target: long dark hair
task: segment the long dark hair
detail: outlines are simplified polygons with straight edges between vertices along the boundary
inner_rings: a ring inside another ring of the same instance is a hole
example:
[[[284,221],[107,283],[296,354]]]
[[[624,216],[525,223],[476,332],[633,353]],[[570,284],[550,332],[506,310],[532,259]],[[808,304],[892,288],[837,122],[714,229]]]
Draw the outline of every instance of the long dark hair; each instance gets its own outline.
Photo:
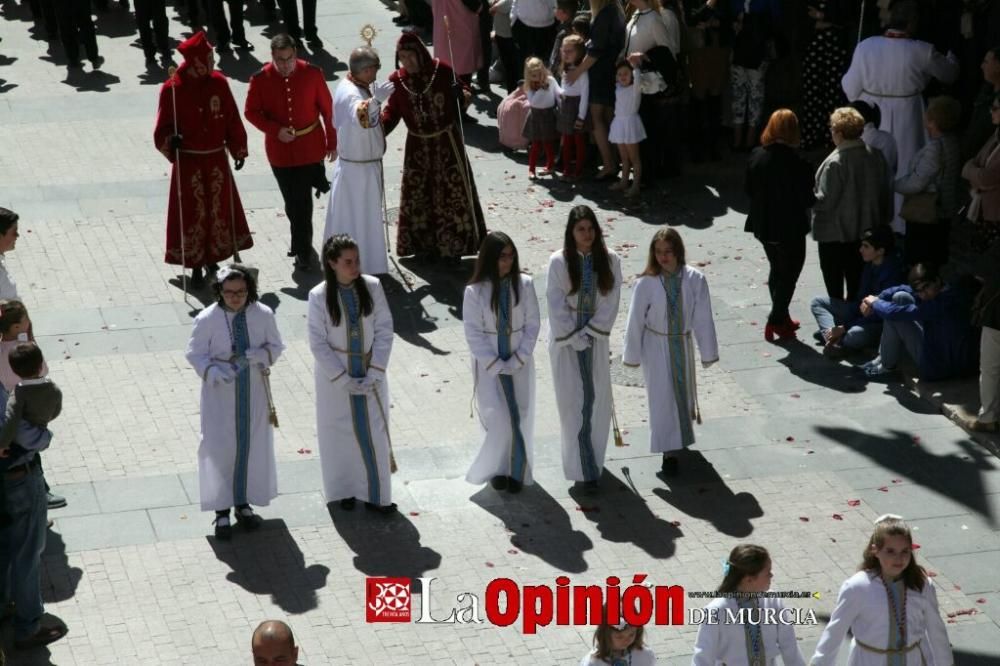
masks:
[[[593,641],[595,649],[596,657],[607,662],[611,659],[613,651],[612,642],[612,633],[616,629],[609,623],[607,606],[602,607],[602,615],[601,622],[596,629],[594,634]],[[644,627],[640,625],[635,627],[636,633],[634,641],[625,651],[638,650],[644,649]]]
[[[513,262],[510,273],[515,305],[519,303],[520,281],[518,277],[520,273],[518,252],[516,247],[508,235],[499,231],[490,231],[482,242],[477,258],[473,274],[468,284],[475,284],[489,280],[492,286],[491,307],[494,313],[499,313],[499,293],[500,279],[498,264],[502,252],[508,245],[512,248],[514,253]]]
[[[569,294],[575,294],[581,286],[582,274],[580,258],[577,250],[573,232],[575,225],[582,220],[589,220],[595,232],[595,238],[591,250],[594,270],[597,276],[597,285],[601,294],[605,295],[610,292],[614,285],[614,275],[611,268],[611,264],[601,228],[592,209],[586,205],[577,205],[570,210],[565,231],[563,254],[566,264],[571,286]]]
[[[323,265],[326,284],[326,304],[333,326],[339,326],[341,319],[341,312],[339,303],[338,284],[335,272],[330,263],[335,262],[339,259],[344,250],[353,249],[357,251],[358,246],[355,240],[346,234],[340,234],[329,237],[323,245],[321,258]],[[359,309],[362,316],[371,315],[373,308],[373,301],[363,276],[354,281],[354,285],[358,298]]]
[[[244,279],[247,289],[247,304],[253,303],[257,301],[259,297],[257,284],[254,271],[244,264],[233,263],[219,270],[229,270],[223,281],[219,281],[216,276],[209,276],[212,280],[212,290],[216,298],[216,301],[219,306],[225,308],[225,301],[222,293],[225,282],[237,279]]]
[[[752,544],[741,544],[733,548],[726,562],[724,577],[718,589],[719,593],[731,593],[736,591],[744,577],[757,575],[765,568],[770,560],[769,553],[764,547]]]
[[[911,548],[911,554],[909,563],[904,569],[901,576],[904,582],[905,587],[919,591],[922,591],[927,578],[926,571],[916,562],[916,555],[912,551],[913,542],[911,530],[907,524],[899,517],[889,515],[882,518],[875,524],[875,528],[863,553],[859,569],[881,575],[881,566],[877,556],[871,551],[881,549],[889,536],[900,536],[905,538]]]

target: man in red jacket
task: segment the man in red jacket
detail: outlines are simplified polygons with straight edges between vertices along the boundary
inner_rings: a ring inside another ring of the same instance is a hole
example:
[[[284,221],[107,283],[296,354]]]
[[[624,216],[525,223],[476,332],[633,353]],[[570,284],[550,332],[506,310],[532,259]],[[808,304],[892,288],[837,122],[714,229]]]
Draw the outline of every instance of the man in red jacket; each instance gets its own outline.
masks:
[[[294,41],[288,34],[279,34],[271,40],[272,61],[251,77],[245,109],[245,118],[264,133],[266,152],[283,198],[291,232],[291,249],[288,256],[295,256],[295,269],[307,270],[311,264],[313,231],[312,222],[312,187],[320,193],[330,190],[323,164],[324,157],[332,161],[336,155],[336,134],[333,123],[332,96],[321,69],[298,58]]]

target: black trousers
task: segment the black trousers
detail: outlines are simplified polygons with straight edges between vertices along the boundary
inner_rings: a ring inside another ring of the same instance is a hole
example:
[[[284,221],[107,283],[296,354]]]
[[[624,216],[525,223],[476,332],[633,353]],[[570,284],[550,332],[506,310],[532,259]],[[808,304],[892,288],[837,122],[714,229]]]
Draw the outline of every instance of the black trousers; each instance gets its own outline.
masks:
[[[264,0],[261,4],[267,9],[274,11],[276,1],[289,35],[297,39],[301,38],[304,29],[305,36],[312,38],[317,36],[316,17],[317,0],[302,0],[302,25],[299,21],[299,13],[296,0]]]
[[[60,36],[67,58],[71,61],[79,61],[81,42],[89,60],[93,61],[99,56],[94,23],[92,19],[90,0],[58,0],[56,6],[56,13]]]
[[[523,62],[519,64],[516,45],[513,39],[497,36],[496,41],[501,61],[503,65],[505,80],[505,87],[508,94],[514,91],[518,82],[523,77]]]
[[[147,58],[154,57],[157,51],[168,55],[170,51],[168,28],[168,21],[166,11],[166,0],[135,0],[135,16],[142,48]]]
[[[904,246],[905,263],[908,267],[918,263],[932,264],[941,268],[947,261],[949,256],[950,224],[949,220],[940,220],[935,224],[924,224],[907,222]]]
[[[790,320],[789,306],[794,294],[797,282],[805,262],[806,252],[806,237],[804,236],[794,241],[762,244],[769,263],[769,272],[768,285],[772,304],[767,323],[773,325],[784,324]]]
[[[477,74],[478,83],[480,88],[485,89],[490,88],[489,73],[493,58],[492,40],[493,22],[493,17],[489,11],[489,3],[484,2],[481,10],[479,14],[479,26],[481,47],[483,59],[483,63],[482,67]]]
[[[316,169],[323,170],[323,165],[321,163],[289,167],[271,166],[284,201],[284,209],[290,225],[291,244],[290,251],[300,258],[309,258],[311,254],[313,235],[312,216],[313,212],[312,189],[315,183]]]
[[[547,63],[553,47],[558,28],[558,24],[554,21],[550,26],[543,28],[534,28],[526,25],[517,20],[512,26],[512,34],[518,50],[518,77],[521,78],[525,60],[532,56],[540,58],[543,62]]]
[[[179,6],[183,2],[189,24],[193,26],[201,24],[201,13],[200,0],[176,0],[175,4]]]
[[[642,95],[639,111],[640,118],[647,135],[646,139],[640,143],[640,153],[644,181],[651,182],[667,176],[675,176],[680,174],[681,166],[680,148],[683,123],[682,112],[685,107],[661,93],[656,95]]]
[[[861,274],[865,265],[859,251],[860,241],[848,242],[818,242],[820,266],[828,296],[833,299],[848,300],[855,298],[860,285]],[[846,298],[844,288],[846,282]]]
[[[244,14],[244,0],[207,0],[208,15],[216,36],[217,46],[227,46],[231,40],[245,41]],[[229,23],[227,26],[225,11],[223,6],[224,2],[229,5]]]
[[[33,19],[37,21],[42,19],[48,38],[53,39],[58,33],[58,24],[54,4],[54,0],[30,0],[29,4]]]

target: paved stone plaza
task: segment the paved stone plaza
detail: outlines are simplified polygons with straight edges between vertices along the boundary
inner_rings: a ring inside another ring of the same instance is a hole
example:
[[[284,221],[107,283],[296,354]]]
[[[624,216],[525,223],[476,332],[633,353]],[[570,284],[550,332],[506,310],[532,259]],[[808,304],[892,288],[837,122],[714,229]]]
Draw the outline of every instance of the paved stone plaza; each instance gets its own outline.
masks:
[[[365,576],[435,576],[433,614],[445,618],[459,593],[482,594],[491,579],[508,576],[525,585],[551,584],[563,572],[579,585],[646,572],[654,582],[710,591],[721,581],[721,562],[737,542],[766,545],[774,557],[775,589],[819,591],[820,598],[791,601],[820,615],[820,625],[798,628],[802,652],[809,658],[843,579],[854,571],[876,515],[903,514],[915,527],[920,559],[934,574],[958,664],[1000,664],[1000,466],[992,454],[899,383],[866,384],[849,364],[827,361],[810,342],[807,302],[823,289],[812,245],[792,313],[803,320],[803,341],[776,347],[762,341],[767,299],[764,253],[743,230],[742,163],[700,167],[627,209],[601,187],[528,181],[524,156],[501,152],[485,97],[475,100],[480,125],[467,127],[467,139],[488,227],[509,232],[543,295],[547,256],[560,246],[567,210],[576,202],[594,205],[629,276],[639,272],[654,225],[677,224],[688,243],[688,259],[708,274],[723,360],[698,378],[704,424],[697,428],[698,445],[669,485],[656,476],[660,459],[647,453],[646,402],[640,379],[620,366],[621,334],[633,277],[629,279],[612,345],[615,398],[628,447],[610,450],[601,497],[579,496],[561,476],[556,412],[545,343],[538,344],[537,485],[515,498],[465,483],[463,475],[479,444],[478,424],[470,415],[471,377],[460,317],[462,287],[472,263],[453,273],[401,261],[386,284],[398,334],[391,357],[392,438],[399,467],[392,492],[402,514],[391,520],[327,509],[322,499],[314,417],[312,361],[305,334],[306,294],[315,281],[293,281],[281,200],[264,156],[262,135],[248,124],[252,155],[237,178],[256,244],[243,258],[260,268],[263,301],[275,308],[288,350],[271,374],[281,426],[276,432],[280,498],[264,510],[265,530],[218,544],[211,535],[211,515],[199,512],[196,473],[199,379],[183,358],[195,308],[183,302],[176,269],[162,263],[169,165],[151,144],[158,88],[166,73],[145,70],[131,20],[119,8],[97,17],[104,67],[67,73],[61,47],[34,38],[26,5],[0,0],[0,204],[21,214],[21,239],[7,258],[66,404],[45,462],[47,478],[70,505],[53,513],[43,577],[47,611],[67,622],[69,635],[47,649],[10,654],[14,664],[248,664],[251,629],[264,618],[285,618],[295,630],[305,664],[575,664],[587,652],[590,628],[549,626],[530,636],[512,627],[365,623]],[[365,22],[380,29],[375,45],[392,64],[393,13],[377,0],[320,0],[319,29],[328,49],[311,55],[334,85],[345,76],[347,56]],[[242,108],[249,76],[268,60],[269,29],[252,1],[248,36],[257,50],[221,60]],[[648,640],[664,664],[689,663],[697,627],[651,627]],[[386,165],[390,205],[397,201],[405,127],[390,136]],[[174,38],[187,32],[169,7]],[[314,214],[318,233],[322,230],[325,200]]]

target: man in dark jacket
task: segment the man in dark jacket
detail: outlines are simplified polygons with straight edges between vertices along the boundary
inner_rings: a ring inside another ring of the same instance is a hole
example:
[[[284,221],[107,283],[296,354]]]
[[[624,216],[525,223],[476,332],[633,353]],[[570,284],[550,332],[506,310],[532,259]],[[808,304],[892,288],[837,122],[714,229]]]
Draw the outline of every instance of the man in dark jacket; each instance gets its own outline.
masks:
[[[883,376],[894,372],[904,350],[917,362],[919,378],[928,381],[936,381],[965,376],[973,373],[978,366],[978,358],[974,327],[970,323],[971,294],[967,290],[946,285],[935,267],[918,263],[910,271],[908,278],[909,284],[892,287],[877,295],[869,295],[862,301],[861,310],[867,316],[876,316],[884,321],[879,356],[862,367],[868,377]]]

